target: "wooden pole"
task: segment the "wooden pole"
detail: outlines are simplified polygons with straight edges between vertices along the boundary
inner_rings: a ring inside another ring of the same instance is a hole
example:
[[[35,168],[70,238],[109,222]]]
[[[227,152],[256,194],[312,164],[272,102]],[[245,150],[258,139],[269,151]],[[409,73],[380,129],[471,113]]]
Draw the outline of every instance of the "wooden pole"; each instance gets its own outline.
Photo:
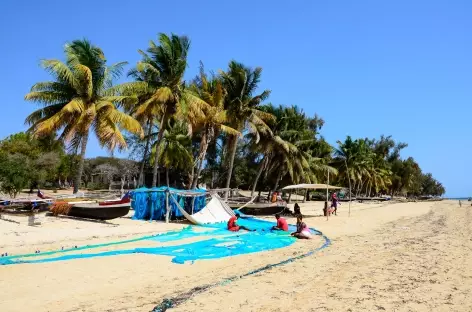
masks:
[[[166,194],[166,223],[169,223],[169,217],[170,213],[169,204],[169,192],[167,189]]]

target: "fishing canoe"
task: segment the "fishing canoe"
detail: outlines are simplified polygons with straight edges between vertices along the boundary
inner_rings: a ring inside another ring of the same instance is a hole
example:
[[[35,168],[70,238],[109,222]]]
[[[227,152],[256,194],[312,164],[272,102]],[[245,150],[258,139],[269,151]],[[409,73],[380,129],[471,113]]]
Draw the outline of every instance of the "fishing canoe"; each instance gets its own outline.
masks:
[[[130,203],[118,204],[112,205],[108,205],[104,206],[97,203],[92,204],[76,204],[70,207],[67,215],[74,217],[91,219],[104,220],[109,220],[117,218],[124,216],[128,214],[130,209]]]
[[[44,202],[35,202],[37,203],[29,202],[10,202],[5,205],[0,205],[0,214],[17,215],[23,215],[25,216],[43,212],[49,211],[49,204]]]
[[[260,216],[267,215],[273,215],[277,213],[284,213],[285,210],[287,210],[287,206],[285,202],[267,203],[255,203],[249,204],[241,208],[245,204],[241,203],[233,203],[229,202],[228,205],[234,210],[240,211],[244,214],[249,215],[256,215]]]

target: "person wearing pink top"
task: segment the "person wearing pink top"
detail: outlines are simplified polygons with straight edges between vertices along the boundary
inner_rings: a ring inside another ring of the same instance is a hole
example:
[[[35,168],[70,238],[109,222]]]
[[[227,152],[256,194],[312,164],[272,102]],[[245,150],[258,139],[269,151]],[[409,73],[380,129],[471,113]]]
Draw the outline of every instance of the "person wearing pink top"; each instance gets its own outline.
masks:
[[[312,238],[312,234],[310,230],[306,224],[303,221],[302,215],[298,215],[297,218],[297,228],[296,232],[291,233],[291,235],[297,238],[302,239],[310,239]]]

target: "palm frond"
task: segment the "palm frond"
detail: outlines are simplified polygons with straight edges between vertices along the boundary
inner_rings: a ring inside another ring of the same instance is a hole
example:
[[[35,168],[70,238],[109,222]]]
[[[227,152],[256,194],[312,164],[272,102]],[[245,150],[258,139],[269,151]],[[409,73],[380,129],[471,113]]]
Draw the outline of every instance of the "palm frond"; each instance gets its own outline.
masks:
[[[41,66],[60,82],[64,82],[74,88],[76,88],[78,85],[77,79],[72,71],[67,65],[62,62],[58,60],[41,60]]]

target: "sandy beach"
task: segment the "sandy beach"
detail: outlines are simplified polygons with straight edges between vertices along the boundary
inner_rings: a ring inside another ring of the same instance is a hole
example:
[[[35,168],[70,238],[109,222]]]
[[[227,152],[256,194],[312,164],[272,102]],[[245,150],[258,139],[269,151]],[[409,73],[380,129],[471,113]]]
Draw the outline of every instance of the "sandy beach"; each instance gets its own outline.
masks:
[[[348,203],[343,203],[337,216],[333,216],[327,221],[321,214],[322,202],[301,204],[306,224],[323,232],[332,242],[331,246],[305,258],[215,287],[192,297],[171,311],[220,311],[222,306],[231,311],[472,311],[472,268],[472,206],[464,205],[460,208],[457,201],[410,203],[356,203],[352,205],[351,216],[347,216]],[[0,266],[0,302],[4,311],[150,311],[165,298],[172,298],[199,286],[220,282],[227,278],[244,274],[252,270],[302,254],[319,247],[322,242],[321,236],[309,241],[298,241],[289,247],[263,252],[211,260],[201,260],[191,264],[173,264],[170,257],[142,254],[124,255],[33,264],[20,264]],[[183,228],[188,224],[133,221],[129,217],[103,222],[78,221],[70,218],[40,217],[40,225],[28,228],[26,218],[4,216],[4,220],[0,220],[0,253],[16,254],[50,250],[129,239]],[[133,246],[147,246],[148,241],[133,242]],[[117,247],[109,246],[99,250],[110,250]],[[289,217],[290,224],[296,222]]]

